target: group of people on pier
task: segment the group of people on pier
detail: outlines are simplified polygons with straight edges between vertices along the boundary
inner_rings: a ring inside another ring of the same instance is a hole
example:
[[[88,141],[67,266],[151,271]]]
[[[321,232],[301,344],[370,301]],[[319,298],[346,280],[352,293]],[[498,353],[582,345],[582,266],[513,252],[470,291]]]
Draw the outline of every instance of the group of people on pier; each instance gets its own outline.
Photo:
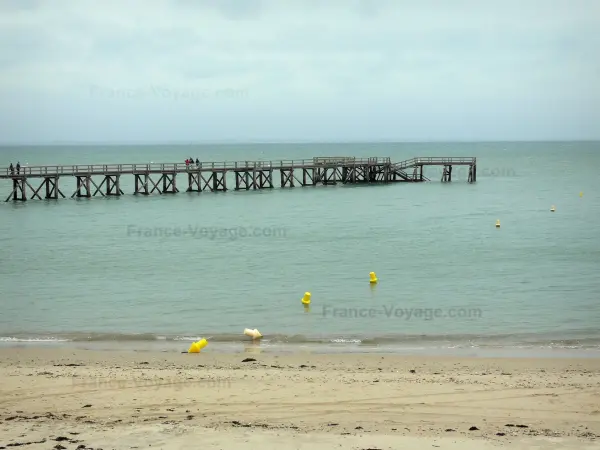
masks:
[[[9,167],[9,168],[11,175],[14,175],[15,171],[15,166],[11,163]],[[18,174],[20,173],[20,169],[21,167],[20,162],[17,162],[16,167],[16,173]]]
[[[193,166],[194,162],[193,158],[190,158],[185,160],[186,168],[189,168],[192,164]],[[200,162],[198,158],[196,158],[195,163],[196,167],[200,168]]]

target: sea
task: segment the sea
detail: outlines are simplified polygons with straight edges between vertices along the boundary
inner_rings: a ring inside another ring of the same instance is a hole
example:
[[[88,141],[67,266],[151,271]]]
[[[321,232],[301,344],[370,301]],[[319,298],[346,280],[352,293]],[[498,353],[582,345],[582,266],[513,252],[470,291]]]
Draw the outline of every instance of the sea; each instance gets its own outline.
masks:
[[[281,188],[279,173],[274,172],[274,189],[216,192],[186,192],[187,178],[178,176],[179,194],[134,195],[133,175],[122,175],[120,197],[70,198],[76,188],[74,177],[61,177],[59,186],[66,199],[4,202],[13,189],[10,180],[0,180],[0,346],[33,346],[185,352],[193,341],[206,337],[210,343],[202,352],[347,352],[479,356],[569,356],[600,357],[600,142],[485,142],[477,143],[371,143],[104,145],[0,146],[0,170],[19,161],[21,166],[136,163],[180,163],[189,157],[205,162],[294,160],[325,156],[390,157],[396,162],[415,157],[476,156],[477,182],[468,184],[468,168],[454,167],[451,183],[441,183],[442,167],[426,167],[427,182]],[[256,342],[243,334],[246,328],[258,329],[264,337]],[[311,294],[309,307],[300,303],[306,292]],[[369,283],[373,271],[378,283]],[[233,173],[227,185],[234,188]]]

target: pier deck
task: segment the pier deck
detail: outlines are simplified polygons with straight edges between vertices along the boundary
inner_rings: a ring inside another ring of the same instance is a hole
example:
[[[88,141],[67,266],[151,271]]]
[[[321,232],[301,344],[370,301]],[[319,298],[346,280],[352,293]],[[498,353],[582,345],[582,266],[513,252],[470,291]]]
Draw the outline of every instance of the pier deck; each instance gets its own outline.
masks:
[[[285,187],[325,185],[341,183],[346,184],[403,182],[420,182],[431,181],[422,174],[424,166],[443,166],[442,182],[451,182],[452,166],[459,165],[469,166],[468,183],[476,182],[476,157],[418,157],[394,163],[390,157],[377,157],[361,158],[342,156],[338,157],[316,157],[309,159],[264,161],[207,162],[197,164],[173,163],[22,166],[19,171],[15,168],[11,171],[8,167],[0,168],[0,179],[12,179],[13,190],[5,200],[24,201],[28,199],[27,190],[31,191],[30,199],[49,199],[66,198],[59,188],[59,178],[64,177],[76,177],[77,189],[70,197],[87,197],[124,194],[120,186],[120,176],[133,174],[135,182],[134,194],[148,195],[156,192],[160,194],[177,193],[176,175],[187,175],[187,191],[227,191],[227,174],[233,173],[235,177],[235,190],[242,190],[273,188],[273,172],[280,172],[280,186]],[[34,189],[29,182],[30,179],[43,179],[38,188]],[[99,185],[93,178],[103,178]],[[157,178],[156,183],[151,176]]]

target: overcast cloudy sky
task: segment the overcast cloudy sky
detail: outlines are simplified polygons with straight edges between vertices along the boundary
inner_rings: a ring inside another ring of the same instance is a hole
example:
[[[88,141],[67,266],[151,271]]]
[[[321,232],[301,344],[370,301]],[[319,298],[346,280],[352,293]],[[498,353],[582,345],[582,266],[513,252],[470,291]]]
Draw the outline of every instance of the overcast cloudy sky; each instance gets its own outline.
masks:
[[[600,0],[412,0],[45,0],[0,0],[0,142],[103,141],[247,141],[384,140],[417,141],[447,140],[600,139]]]

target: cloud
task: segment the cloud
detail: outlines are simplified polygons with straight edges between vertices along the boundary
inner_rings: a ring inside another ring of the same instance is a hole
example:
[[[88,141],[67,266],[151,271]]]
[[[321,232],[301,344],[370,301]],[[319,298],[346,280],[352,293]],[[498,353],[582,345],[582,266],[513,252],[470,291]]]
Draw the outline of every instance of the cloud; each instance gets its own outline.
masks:
[[[312,0],[153,0],[105,1],[79,0],[4,0],[0,7],[0,113],[9,120],[0,125],[0,133],[12,141],[25,139],[128,140],[148,135],[148,125],[161,122],[160,132],[150,133],[153,139],[174,140],[179,132],[191,139],[258,139],[460,139],[467,135],[477,139],[581,138],[600,137],[593,123],[600,119],[597,106],[600,101],[600,3],[593,0],[466,1],[334,0],[325,3]],[[199,121],[211,123],[208,130],[198,129]],[[108,136],[101,124],[110,124]]]

